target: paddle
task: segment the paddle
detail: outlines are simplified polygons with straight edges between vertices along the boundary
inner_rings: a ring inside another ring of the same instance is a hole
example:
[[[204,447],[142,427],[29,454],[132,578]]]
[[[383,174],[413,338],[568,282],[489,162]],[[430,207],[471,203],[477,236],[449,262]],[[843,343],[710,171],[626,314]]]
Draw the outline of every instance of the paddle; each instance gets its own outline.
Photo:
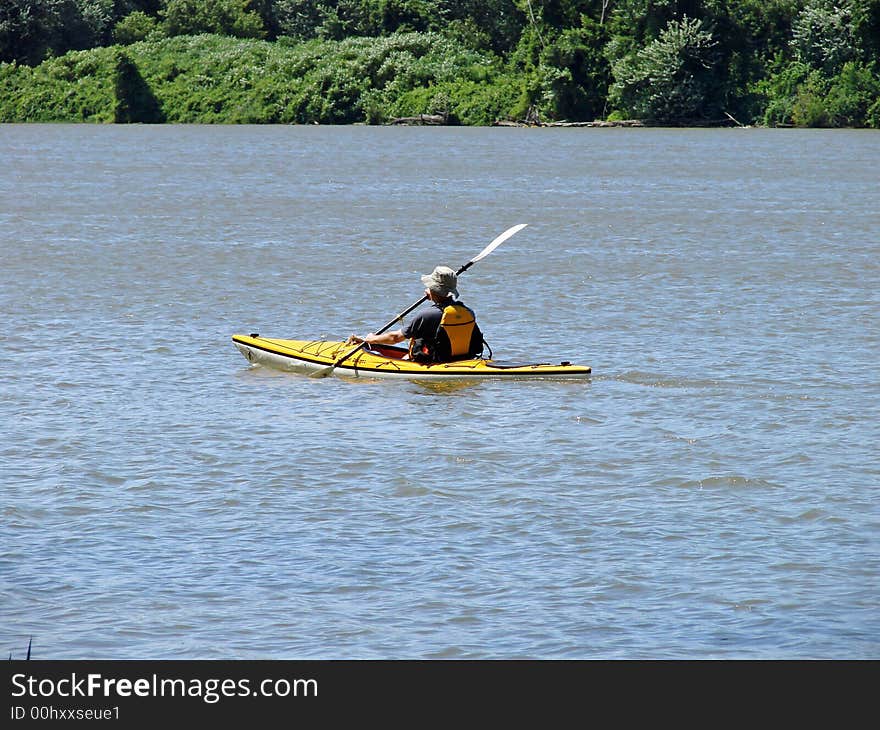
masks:
[[[457,276],[463,273],[474,264],[487,256],[505,241],[529,224],[517,224],[504,232],[497,237],[476,256],[464,265],[456,272]],[[364,347],[367,343],[361,342],[349,352],[338,359],[331,365],[311,373],[309,377],[318,378],[327,377],[342,363]],[[383,333],[427,300],[427,295],[423,297],[380,328],[375,334]]]

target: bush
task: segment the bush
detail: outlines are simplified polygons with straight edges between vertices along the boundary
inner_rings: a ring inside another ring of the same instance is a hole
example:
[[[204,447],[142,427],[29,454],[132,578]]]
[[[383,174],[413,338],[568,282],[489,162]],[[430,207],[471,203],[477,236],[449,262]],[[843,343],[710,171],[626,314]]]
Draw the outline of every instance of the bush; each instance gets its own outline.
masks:
[[[60,58],[50,59],[35,67],[4,65],[4,72],[0,77],[0,122],[95,122],[104,123],[114,121],[114,99],[113,78],[116,58],[112,49],[98,49],[91,51],[73,51]]]
[[[164,121],[164,115],[152,91],[143,79],[137,66],[123,49],[118,49],[115,57],[114,90],[115,101],[114,112],[114,122],[119,123],[160,123]]]
[[[562,70],[551,82],[550,114],[554,117],[580,121],[591,121],[600,117],[603,112],[611,79],[610,67],[601,50],[604,42],[603,30],[596,24],[584,19],[581,27],[562,31],[554,41],[548,43],[541,53],[541,63]]]
[[[875,129],[880,129],[880,97],[878,97],[877,101],[868,108],[865,118],[865,125]]]
[[[113,31],[113,37],[117,44],[127,45],[150,38],[158,38],[160,33],[159,26],[157,19],[141,11],[134,11],[118,22]]]
[[[857,44],[853,32],[852,15],[845,2],[841,8],[831,0],[810,0],[795,18],[792,29],[792,43],[797,59],[828,74],[833,74],[839,71],[845,62],[852,59],[857,52]]]
[[[191,35],[206,33],[225,35],[241,38],[264,38],[267,34],[260,14],[249,9],[250,0],[168,0],[162,13],[164,30],[168,36]]]
[[[34,68],[6,66],[0,80],[0,121],[164,121],[187,123],[306,123],[343,124],[365,121],[376,123],[391,117],[430,113],[443,101],[451,116],[469,124],[489,123],[508,114],[518,85],[512,78],[500,76],[498,60],[489,54],[459,48],[442,35],[409,33],[379,38],[351,38],[341,42],[314,40],[299,44],[203,35],[134,42],[121,55],[119,46],[69,54]]]
[[[789,125],[793,123],[792,115],[794,104],[800,85],[804,83],[810,74],[810,68],[805,64],[798,62],[786,64],[781,57],[776,57],[774,64],[774,70],[769,77],[755,84],[754,88],[755,94],[764,99],[764,111],[762,117],[762,123],[768,126],[774,126]]]
[[[49,57],[73,50],[82,50],[102,45],[108,41],[114,17],[114,0],[1,0],[0,5],[0,61],[14,61],[35,65]]]
[[[805,82],[798,87],[791,109],[791,119],[794,126],[811,127],[828,127],[832,125],[832,117],[827,105],[827,92],[828,82],[820,72],[814,70]]]
[[[713,93],[716,82],[714,76],[715,49],[716,44],[710,32],[703,30],[700,20],[685,17],[682,21],[672,20],[654,41],[614,63],[611,69],[615,80],[611,88],[610,101],[617,108],[635,118],[650,120],[662,123],[671,123],[715,116],[719,113]]]
[[[765,109],[762,117],[763,123],[772,126],[788,125],[814,127],[847,127],[878,126],[875,116],[880,95],[880,76],[875,63],[846,62],[838,76],[827,77],[824,73],[801,62],[793,62],[789,64],[777,64],[778,70],[755,87],[765,101]]]
[[[867,125],[876,127],[878,123],[871,121],[869,111],[880,103],[880,75],[875,64],[864,65],[856,62],[849,62],[844,65],[840,74],[832,80],[828,93],[827,106],[833,125],[850,127]]]
[[[385,118],[413,117],[422,114],[445,114],[450,124],[475,125],[480,126],[490,125],[499,119],[509,117],[516,104],[517,85],[512,78],[498,77],[491,83],[477,82],[464,78],[412,89],[391,100],[385,108]]]

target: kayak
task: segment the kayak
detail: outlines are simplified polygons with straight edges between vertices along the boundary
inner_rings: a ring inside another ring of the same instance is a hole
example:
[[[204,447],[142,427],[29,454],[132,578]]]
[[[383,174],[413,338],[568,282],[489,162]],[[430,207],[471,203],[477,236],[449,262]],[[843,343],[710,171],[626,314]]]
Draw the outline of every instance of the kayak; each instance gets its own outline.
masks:
[[[590,377],[591,367],[563,361],[557,364],[543,363],[512,363],[480,358],[441,363],[424,364],[404,359],[408,352],[405,348],[388,345],[372,345],[362,348],[339,364],[333,371],[334,375],[344,376],[430,380],[519,379],[581,379]],[[249,362],[278,369],[309,373],[327,368],[357,347],[341,341],[316,341],[266,338],[256,334],[247,335],[237,334],[231,336],[234,344]]]
[[[441,363],[424,364],[405,359],[407,352],[406,348],[388,345],[371,345],[360,349],[342,362],[333,370],[333,374],[341,376],[414,379],[440,381],[455,380],[504,379],[544,379],[567,380],[589,378],[591,367],[563,361],[557,364],[543,363],[512,363],[480,358]],[[234,344],[249,362],[277,369],[308,373],[328,368],[357,347],[341,341],[316,341],[266,338],[256,334],[233,334],[232,339]]]

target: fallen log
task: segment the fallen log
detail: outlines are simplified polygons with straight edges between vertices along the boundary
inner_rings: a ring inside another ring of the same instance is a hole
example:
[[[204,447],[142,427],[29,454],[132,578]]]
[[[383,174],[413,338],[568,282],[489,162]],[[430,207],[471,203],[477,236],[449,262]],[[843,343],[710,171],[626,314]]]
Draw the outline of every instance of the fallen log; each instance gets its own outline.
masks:
[[[614,127],[640,127],[644,126],[643,122],[639,120],[619,120],[611,121],[597,120],[590,122],[564,122],[566,121],[545,123],[543,126],[552,127],[595,127],[599,128]]]
[[[390,125],[447,125],[447,116],[439,114],[421,114],[416,116],[396,118],[386,122]]]

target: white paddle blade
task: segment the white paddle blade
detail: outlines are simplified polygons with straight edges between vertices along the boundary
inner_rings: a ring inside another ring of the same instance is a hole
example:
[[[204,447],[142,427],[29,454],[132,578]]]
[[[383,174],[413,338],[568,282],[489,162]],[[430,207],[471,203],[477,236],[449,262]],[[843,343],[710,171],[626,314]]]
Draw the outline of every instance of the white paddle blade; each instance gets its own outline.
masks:
[[[505,241],[528,225],[529,224],[518,224],[508,229],[497,237],[482,251],[478,255],[472,259],[470,263],[476,263],[487,256]]]

